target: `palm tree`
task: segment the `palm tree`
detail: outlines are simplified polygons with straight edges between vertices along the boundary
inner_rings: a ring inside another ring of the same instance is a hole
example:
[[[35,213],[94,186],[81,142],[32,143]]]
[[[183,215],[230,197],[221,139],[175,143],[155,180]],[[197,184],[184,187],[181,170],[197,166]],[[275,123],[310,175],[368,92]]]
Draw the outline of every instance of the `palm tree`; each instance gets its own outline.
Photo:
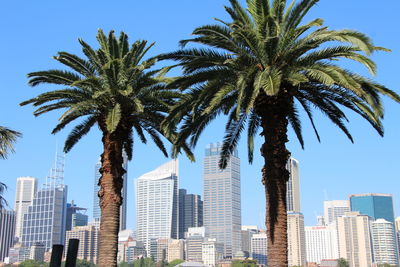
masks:
[[[6,159],[8,154],[14,152],[13,144],[16,142],[17,138],[21,136],[21,133],[18,132],[10,129],[3,126],[0,126],[0,158],[2,159]]]
[[[35,117],[53,110],[65,110],[52,132],[53,134],[58,132],[71,122],[81,119],[78,124],[71,131],[65,142],[64,151],[69,152],[74,145],[96,124],[102,133],[103,152],[101,156],[101,177],[99,181],[100,189],[98,193],[100,199],[101,217],[99,262],[100,266],[117,266],[117,239],[119,227],[120,207],[123,200],[121,196],[121,189],[123,185],[123,149],[131,161],[134,138],[133,133],[137,134],[141,142],[147,143],[146,132],[166,157],[168,154],[161,138],[160,124],[169,108],[180,94],[174,90],[165,89],[165,79],[158,70],[149,70],[156,62],[155,58],[142,60],[146,53],[154,44],[148,45],[146,41],[136,41],[130,46],[128,42],[128,36],[122,32],[117,40],[112,30],[107,37],[100,29],[96,37],[101,47],[95,50],[82,40],[79,40],[86,59],[77,56],[66,52],[59,52],[55,59],[72,70],[51,70],[28,73],[29,83],[33,87],[42,84],[48,84],[63,85],[61,89],[44,93],[21,103],[21,105],[33,104],[37,108],[34,112]]]
[[[258,132],[265,139],[260,152],[264,160],[264,166],[262,170],[262,182],[265,188],[266,200],[266,223],[268,234],[268,260],[270,266],[279,267],[287,266],[287,231],[286,186],[289,176],[286,166],[290,153],[285,146],[288,141],[287,131],[290,123],[302,147],[304,146],[298,109],[302,108],[309,119],[318,139],[319,135],[313,120],[313,110],[318,110],[328,117],[352,141],[354,141],[345,124],[347,120],[342,107],[352,110],[368,121],[379,134],[383,135],[381,120],[384,114],[380,95],[386,95],[400,102],[399,95],[370,79],[346,69],[337,64],[338,60],[344,58],[361,63],[374,75],[377,68],[369,56],[372,52],[386,49],[374,46],[371,40],[362,33],[351,30],[331,30],[323,26],[323,19],[315,19],[308,23],[302,24],[303,18],[319,0],[292,1],[288,6],[285,0],[247,0],[247,9],[241,6],[237,0],[230,0],[230,6],[224,7],[232,20],[228,22],[216,19],[219,23],[196,28],[193,32],[194,38],[180,41],[182,48],[176,51],[160,55],[159,59],[171,59],[177,61],[176,66],[182,67],[183,76],[173,81],[170,86],[183,90],[186,94],[170,112],[169,116],[162,126],[166,131],[180,127],[179,136],[176,140],[175,152],[179,151],[179,143],[188,140],[191,147],[195,146],[200,135],[207,124],[220,114],[228,115],[224,140],[219,164],[221,168],[225,168],[230,155],[237,145],[241,133],[247,127],[249,163],[253,161],[254,137]],[[191,48],[186,48],[187,44],[196,44]]]
[[[0,158],[2,159],[6,159],[8,154],[14,152],[13,144],[16,142],[17,138],[21,136],[21,133],[2,126],[0,126]],[[4,192],[7,190],[7,186],[3,183],[0,182],[0,210],[5,206],[7,205],[7,202],[3,197]]]

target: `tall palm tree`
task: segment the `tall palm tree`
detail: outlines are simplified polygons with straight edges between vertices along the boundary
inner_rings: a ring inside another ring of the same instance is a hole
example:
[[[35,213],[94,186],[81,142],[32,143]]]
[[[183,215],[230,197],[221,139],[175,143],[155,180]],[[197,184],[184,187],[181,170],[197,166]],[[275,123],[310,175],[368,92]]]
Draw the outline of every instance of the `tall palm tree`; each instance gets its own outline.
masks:
[[[123,185],[123,150],[127,153],[128,159],[131,160],[135,132],[142,143],[147,143],[146,132],[166,157],[168,155],[161,138],[160,124],[169,108],[180,94],[174,90],[165,89],[165,77],[157,70],[148,70],[157,62],[154,58],[143,61],[143,58],[152,45],[147,45],[147,41],[136,41],[130,46],[128,42],[128,36],[122,32],[117,40],[112,30],[107,37],[100,29],[97,35],[100,48],[95,50],[82,40],[79,39],[85,59],[66,52],[60,52],[53,58],[72,70],[51,70],[28,73],[29,85],[36,86],[44,83],[65,86],[60,89],[44,93],[21,103],[21,105],[33,104],[37,108],[34,112],[35,117],[53,110],[65,110],[52,132],[53,134],[58,132],[71,122],[81,119],[78,124],[71,131],[65,142],[64,151],[68,152],[96,124],[102,133],[103,152],[101,156],[101,177],[99,181],[100,189],[98,193],[100,198],[101,214],[99,264],[104,267],[117,266],[116,258],[117,254],[117,240],[119,227],[120,207],[123,200],[121,196],[121,189]]]
[[[247,127],[249,163],[253,160],[254,137],[259,131],[264,140],[260,153],[264,159],[264,166],[262,170],[262,182],[265,188],[266,200],[266,223],[268,234],[268,261],[270,266],[277,267],[287,266],[287,231],[286,186],[289,176],[286,166],[290,153],[285,146],[288,141],[287,131],[290,123],[302,147],[304,146],[298,109],[302,108],[309,119],[318,139],[319,135],[313,120],[313,111],[317,110],[323,113],[353,141],[352,137],[345,124],[347,120],[343,107],[355,112],[368,121],[379,134],[383,135],[381,120],[383,116],[383,109],[380,95],[386,95],[399,102],[399,95],[370,79],[353,72],[337,64],[338,60],[344,58],[361,63],[374,75],[377,68],[369,56],[373,51],[386,49],[374,46],[371,40],[362,33],[351,30],[331,30],[323,26],[323,19],[315,19],[305,24],[301,23],[305,16],[319,0],[305,0],[293,1],[288,5],[285,0],[247,0],[247,8],[242,7],[237,0],[230,0],[230,6],[224,7],[232,20],[227,22],[217,19],[219,23],[196,28],[193,32],[194,38],[180,41],[182,49],[166,54],[160,55],[159,59],[174,59],[183,71],[183,76],[173,81],[170,86],[181,89],[187,93],[171,111],[169,116],[162,126],[166,131],[180,127],[175,151],[179,151],[179,143],[186,139],[193,148],[201,133],[208,123],[221,114],[228,115],[220,162],[220,167],[225,168],[230,155],[237,145],[241,133]],[[186,48],[187,44],[195,44],[194,48]]]
[[[17,138],[21,136],[21,133],[18,132],[10,129],[3,126],[0,126],[0,158],[2,159],[6,159],[8,154],[14,152],[13,144],[16,142]],[[0,210],[5,206],[7,205],[7,201],[4,199],[3,195],[7,188],[6,184],[0,182]]]
[[[8,154],[14,152],[13,144],[16,142],[17,138],[21,136],[21,133],[18,132],[10,129],[3,126],[0,126],[0,158],[2,159],[6,159]]]

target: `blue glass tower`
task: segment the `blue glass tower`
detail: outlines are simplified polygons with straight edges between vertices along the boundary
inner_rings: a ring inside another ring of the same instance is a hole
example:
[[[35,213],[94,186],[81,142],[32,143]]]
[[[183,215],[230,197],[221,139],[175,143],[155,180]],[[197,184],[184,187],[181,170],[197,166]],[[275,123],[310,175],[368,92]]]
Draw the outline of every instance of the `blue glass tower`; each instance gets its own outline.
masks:
[[[394,224],[394,217],[393,202],[392,195],[388,194],[355,194],[350,196],[350,203],[352,211],[358,211],[362,214],[368,215],[369,216],[376,220],[382,218]]]

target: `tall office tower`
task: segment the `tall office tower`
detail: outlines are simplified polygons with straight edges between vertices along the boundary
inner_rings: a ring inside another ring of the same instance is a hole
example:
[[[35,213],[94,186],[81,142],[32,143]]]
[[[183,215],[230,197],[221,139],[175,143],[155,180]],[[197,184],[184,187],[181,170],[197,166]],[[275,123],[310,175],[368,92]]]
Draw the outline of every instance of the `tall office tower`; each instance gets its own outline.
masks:
[[[4,261],[4,258],[8,256],[9,250],[13,245],[14,241],[14,237],[16,224],[16,216],[15,212],[11,210],[7,210],[3,208],[4,209],[0,209],[0,262]]]
[[[254,234],[258,234],[260,232],[257,226],[242,226],[241,229],[241,242],[242,246],[241,251],[243,251],[245,255],[245,257],[251,257],[250,252],[251,254],[251,239]]]
[[[79,245],[78,254],[77,258],[89,261],[96,264],[98,259],[99,237],[99,228],[92,225],[86,226],[77,226],[66,232],[66,240],[64,252],[65,254],[68,250],[69,239],[79,239]]]
[[[54,244],[64,244],[65,235],[66,213],[67,186],[63,184],[64,166],[64,156],[56,156],[56,162],[55,167],[51,169],[50,176],[47,177],[46,182],[40,190],[38,190],[32,202],[24,216],[22,235],[22,245],[28,248],[36,243],[43,243],[47,251]]]
[[[88,209],[79,207],[73,202],[75,201],[71,201],[71,203],[67,203],[66,218],[66,231],[70,231],[73,227],[78,226],[83,226],[87,225],[88,221],[88,216],[80,212],[82,211],[86,211]]]
[[[396,233],[398,244],[397,242],[398,246],[398,254],[400,258],[400,217],[397,217],[395,221],[396,227]],[[400,259],[399,260],[400,262]]]
[[[288,262],[289,266],[306,266],[306,247],[305,242],[304,221],[304,217],[302,213],[296,212],[288,212],[287,217],[287,222],[288,244]]]
[[[393,202],[392,195],[388,194],[377,194],[370,193],[366,194],[356,194],[350,195],[350,199],[351,211],[358,211],[362,214],[367,215],[374,219],[374,220],[382,218],[390,222],[395,223],[394,217]]]
[[[384,219],[378,219],[370,223],[371,224],[372,240],[374,260],[374,263],[378,264],[382,264],[386,263],[388,264],[398,266],[398,253],[396,235],[393,223],[389,222]]]
[[[336,222],[337,217],[343,216],[346,212],[350,212],[350,202],[347,200],[330,200],[328,201],[324,201],[324,218],[325,224],[329,225],[330,224]]]
[[[337,234],[336,226],[333,224],[325,226],[306,226],[305,229],[306,255],[307,262],[320,264],[322,259],[338,259],[339,257]]]
[[[180,239],[184,238],[184,233],[187,232],[189,227],[199,227],[203,226],[203,202],[200,195],[188,194],[186,189],[179,189],[179,237]]]
[[[151,239],[172,238],[177,239],[179,231],[178,224],[178,199],[179,167],[178,160],[173,160],[140,177],[135,182],[137,233],[137,239],[145,244],[147,255],[149,258],[151,254]]]
[[[253,234],[251,238],[251,255],[250,255],[253,259],[257,260],[257,263],[266,266],[267,264],[267,234],[265,233],[256,233],[258,234]]]
[[[216,238],[217,242],[224,244],[224,257],[232,257],[237,252],[241,250],[241,200],[240,177],[240,160],[238,157],[238,153],[235,149],[229,160],[226,169],[221,170],[218,164],[222,147],[220,143],[208,145],[205,151],[206,155],[204,159],[204,204],[203,208],[204,216],[204,225],[208,230],[210,238]]]
[[[20,239],[22,235],[22,228],[24,215],[27,211],[32,202],[37,190],[37,179],[33,177],[17,177],[16,195],[14,207],[16,215],[16,224],[15,237]]]
[[[128,177],[128,158],[126,153],[124,151],[123,156],[123,167],[126,171],[123,176],[123,180],[122,195],[123,200],[122,204],[120,208],[120,231],[125,230],[126,228],[127,205],[127,197],[128,183],[127,185]],[[93,197],[93,220],[100,220],[101,216],[101,211],[99,202],[98,191],[100,190],[100,186],[98,184],[101,175],[99,171],[101,167],[101,159],[100,157],[95,166],[95,173]]]
[[[289,179],[287,183],[287,192],[286,196],[287,204],[287,211],[290,212],[301,212],[300,207],[300,188],[299,167],[299,162],[295,159],[291,157],[288,161],[286,167],[290,174]]]
[[[349,263],[350,267],[371,267],[373,258],[372,253],[372,247],[370,237],[370,217],[367,215],[363,215],[358,212],[348,212],[343,216],[337,218],[338,243],[339,245],[339,257],[346,259]]]

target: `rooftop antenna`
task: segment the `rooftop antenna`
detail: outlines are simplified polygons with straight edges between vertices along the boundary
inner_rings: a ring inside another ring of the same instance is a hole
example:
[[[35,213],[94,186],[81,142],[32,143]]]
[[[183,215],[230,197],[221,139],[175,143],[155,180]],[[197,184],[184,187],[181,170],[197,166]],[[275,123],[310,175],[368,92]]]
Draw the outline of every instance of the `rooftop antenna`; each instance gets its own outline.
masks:
[[[64,185],[64,173],[65,157],[65,153],[59,154],[58,151],[58,146],[56,143],[56,148],[54,166],[50,170],[49,176],[46,177],[46,187],[50,188],[54,188],[59,187]]]

